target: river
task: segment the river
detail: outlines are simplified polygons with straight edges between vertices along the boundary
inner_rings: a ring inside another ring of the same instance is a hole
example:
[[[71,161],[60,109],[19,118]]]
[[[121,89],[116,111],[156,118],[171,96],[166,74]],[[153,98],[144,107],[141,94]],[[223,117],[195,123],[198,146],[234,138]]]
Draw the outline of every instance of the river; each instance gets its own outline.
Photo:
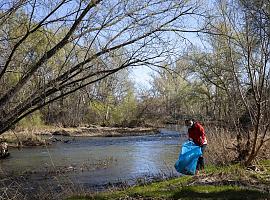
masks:
[[[10,149],[11,157],[5,160],[0,160],[1,172],[1,177],[11,174],[14,176],[27,175],[28,182],[37,183],[52,182],[57,176],[61,180],[69,181],[73,184],[78,184],[91,187],[97,187],[115,183],[124,182],[130,184],[139,178],[147,177],[149,179],[162,176],[175,176],[177,173],[174,168],[174,164],[178,156],[181,144],[186,138],[180,135],[185,133],[185,129],[181,126],[172,125],[160,130],[160,134],[144,136],[120,137],[76,137],[75,139],[64,137],[67,142],[56,142],[51,145],[46,147],[24,148],[20,150],[16,149]]]

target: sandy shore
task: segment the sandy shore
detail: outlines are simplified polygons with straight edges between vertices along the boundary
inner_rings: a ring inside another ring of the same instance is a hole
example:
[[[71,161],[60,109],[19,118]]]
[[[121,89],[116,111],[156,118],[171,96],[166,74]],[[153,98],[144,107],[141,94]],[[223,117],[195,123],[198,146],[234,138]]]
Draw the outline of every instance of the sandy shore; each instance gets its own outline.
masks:
[[[75,136],[81,136],[100,137],[111,137],[132,136],[136,136],[145,135],[156,134],[159,132],[157,128],[147,128],[143,127],[129,128],[108,127],[95,126],[91,126],[87,127],[67,128],[61,128],[52,130],[44,131],[39,131],[34,134],[39,135],[50,135]]]

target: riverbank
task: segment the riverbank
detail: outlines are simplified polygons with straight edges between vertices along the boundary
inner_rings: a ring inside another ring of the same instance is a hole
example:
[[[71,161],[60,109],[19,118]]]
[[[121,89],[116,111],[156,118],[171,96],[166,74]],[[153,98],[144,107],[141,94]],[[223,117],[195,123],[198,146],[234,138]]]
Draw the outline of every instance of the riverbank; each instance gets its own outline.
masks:
[[[251,168],[245,169],[238,165],[232,165],[224,167],[218,167],[208,166],[206,170],[206,175],[192,176],[185,176],[178,178],[163,181],[149,184],[143,184],[119,190],[110,190],[105,192],[82,194],[74,194],[67,198],[67,200],[90,200],[94,199],[103,200],[115,199],[124,200],[139,200],[184,199],[188,199],[192,200],[197,199],[242,199],[248,199],[252,200],[257,199],[270,199],[270,160],[266,160]]]
[[[58,136],[81,137],[115,137],[134,136],[153,135],[159,133],[159,129],[154,127],[137,127],[133,128],[121,127],[105,127],[92,125],[88,125],[90,126],[72,128],[54,127],[50,126],[46,127],[19,130],[9,131],[5,133],[0,136],[0,140],[8,142],[10,147],[18,147],[37,146],[48,145],[52,142],[56,141],[54,136]]]

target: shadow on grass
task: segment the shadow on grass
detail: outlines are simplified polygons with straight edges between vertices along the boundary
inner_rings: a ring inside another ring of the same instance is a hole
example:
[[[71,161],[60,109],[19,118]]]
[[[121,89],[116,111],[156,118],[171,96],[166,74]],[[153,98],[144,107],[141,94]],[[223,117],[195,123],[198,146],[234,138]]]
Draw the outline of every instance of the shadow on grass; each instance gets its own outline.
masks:
[[[240,190],[238,191],[231,189],[215,192],[201,192],[195,191],[191,188],[184,188],[180,191],[175,193],[172,197],[172,199],[217,199],[236,200],[244,200],[242,199],[255,200],[270,199],[270,194],[268,193],[263,193],[259,191],[249,190]]]

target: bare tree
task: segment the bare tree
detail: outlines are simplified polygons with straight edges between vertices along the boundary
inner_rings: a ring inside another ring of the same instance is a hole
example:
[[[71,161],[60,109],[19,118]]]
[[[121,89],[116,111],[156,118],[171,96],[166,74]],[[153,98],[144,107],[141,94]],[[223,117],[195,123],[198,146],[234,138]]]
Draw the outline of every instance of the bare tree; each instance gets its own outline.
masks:
[[[197,1],[187,1],[171,0],[167,1],[153,0],[137,0],[133,1],[121,0],[112,1],[106,0],[77,1],[73,0],[62,0],[52,1],[48,0],[4,1],[0,8],[0,49],[2,53],[0,59],[1,66],[0,73],[0,81],[3,86],[0,97],[0,133],[3,133],[24,117],[46,105],[56,100],[103,79],[108,76],[126,67],[155,63],[156,58],[163,59],[172,51],[170,38],[166,37],[165,33],[169,30],[187,31],[182,22],[187,16],[196,15],[199,5]],[[122,57],[121,62],[115,62],[115,57]]]
[[[270,137],[269,132],[270,120],[269,116],[270,112],[269,108],[270,106],[270,86],[269,88],[270,81],[269,77],[270,73],[270,42],[269,33],[270,29],[269,24],[270,15],[269,11],[270,3],[266,1],[256,1],[254,5],[251,1],[240,1],[240,5],[243,10],[243,18],[245,21],[244,28],[244,40],[242,40],[243,48],[246,56],[244,62],[249,81],[249,86],[248,91],[243,100],[248,112],[252,126],[254,127],[253,134],[251,138],[251,143],[248,156],[244,164],[249,165],[256,157],[261,148]]]
[[[212,52],[210,51],[208,46],[207,52],[198,54],[195,60],[199,70],[195,72],[200,74],[204,81],[210,83],[222,93],[216,93],[217,97],[225,96],[227,107],[227,112],[237,132],[237,141],[236,148],[238,155],[238,160],[248,165],[255,159],[263,145],[270,139],[269,134],[269,127],[270,123],[269,116],[269,100],[270,94],[269,83],[270,67],[269,69],[270,56],[269,23],[269,3],[262,1],[256,1],[256,4],[250,3],[254,1],[240,1],[236,2],[226,1],[217,1],[216,5],[218,9],[217,18],[212,21],[209,24],[214,32],[219,33],[218,35],[212,35],[208,39]]]

